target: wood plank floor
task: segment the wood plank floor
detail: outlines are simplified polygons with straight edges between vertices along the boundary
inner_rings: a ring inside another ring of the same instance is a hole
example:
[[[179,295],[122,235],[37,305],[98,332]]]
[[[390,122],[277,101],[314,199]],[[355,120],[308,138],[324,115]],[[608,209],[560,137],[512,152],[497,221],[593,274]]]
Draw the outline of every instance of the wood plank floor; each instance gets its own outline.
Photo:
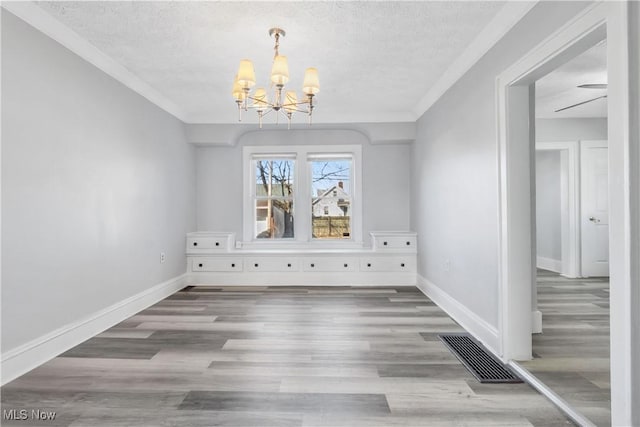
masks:
[[[414,287],[381,288],[321,287],[201,287],[184,289],[1,388],[3,412],[37,409],[56,412],[55,421],[3,421],[3,426],[45,425],[50,426],[403,426],[553,426],[572,425],[549,401],[525,384],[479,384],[437,338],[437,333],[462,331],[458,325]]]
[[[533,334],[533,344],[534,360],[520,363],[581,413],[599,426],[611,426],[610,380],[609,285],[608,278],[569,279],[548,271],[538,270],[538,306],[543,315],[543,334]]]

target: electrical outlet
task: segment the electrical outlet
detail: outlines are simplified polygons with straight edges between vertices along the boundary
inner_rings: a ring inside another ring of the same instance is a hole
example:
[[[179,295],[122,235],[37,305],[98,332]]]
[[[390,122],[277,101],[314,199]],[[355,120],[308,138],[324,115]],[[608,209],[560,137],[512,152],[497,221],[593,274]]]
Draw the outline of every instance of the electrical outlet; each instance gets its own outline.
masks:
[[[160,255],[160,263],[164,263],[166,259],[166,256],[164,252],[161,252]]]
[[[451,261],[449,259],[445,259],[444,263],[443,264],[443,268],[445,272],[449,272],[451,268]]]

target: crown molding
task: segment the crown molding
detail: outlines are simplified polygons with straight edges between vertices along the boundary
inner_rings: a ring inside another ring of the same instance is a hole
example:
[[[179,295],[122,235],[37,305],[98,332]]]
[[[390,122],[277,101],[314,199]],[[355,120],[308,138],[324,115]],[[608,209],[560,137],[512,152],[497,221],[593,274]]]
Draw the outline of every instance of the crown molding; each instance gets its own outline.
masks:
[[[60,44],[107,74],[160,108],[184,122],[187,115],[175,104],[147,83],[123,66],[46,12],[31,1],[1,1],[1,7],[15,15]]]
[[[421,99],[413,110],[418,119],[444,95],[446,91],[450,88],[468,71],[512,28],[537,4],[538,0],[531,1],[521,1],[507,2],[499,12],[443,74],[440,78]]]
[[[335,112],[323,111],[321,112],[314,112],[313,119],[314,125],[329,124],[372,123],[405,122],[415,122],[418,118],[413,111],[389,112],[378,112],[374,113],[366,112]],[[217,120],[215,114],[205,113],[189,114],[184,121],[187,124],[239,124],[223,120]],[[252,114],[243,115],[242,124],[257,125],[258,123],[257,117]],[[306,116],[302,115],[294,119],[291,126],[302,125],[306,126]],[[269,118],[263,121],[264,124],[269,124]],[[281,118],[280,123],[285,124],[285,120]]]
[[[293,127],[288,131],[284,125],[266,124],[260,131],[256,124],[227,124],[223,123],[217,124],[211,123],[195,124],[185,123],[185,132],[188,142],[200,146],[235,146],[240,139],[246,134],[252,132],[264,133],[281,131],[288,134],[299,131],[307,133],[317,131],[329,132],[340,131],[350,131],[362,133],[372,145],[394,145],[409,144],[416,139],[416,121],[412,120],[403,122],[369,122],[333,124],[323,123],[311,126]]]

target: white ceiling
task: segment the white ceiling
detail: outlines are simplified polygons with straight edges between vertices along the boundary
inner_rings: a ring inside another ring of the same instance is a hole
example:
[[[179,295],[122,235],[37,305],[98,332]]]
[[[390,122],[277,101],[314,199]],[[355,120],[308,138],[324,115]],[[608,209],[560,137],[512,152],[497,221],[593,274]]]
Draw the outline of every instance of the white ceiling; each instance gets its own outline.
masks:
[[[583,53],[536,82],[536,117],[541,118],[598,118],[607,117],[607,99],[603,98],[559,112],[554,112],[556,110],[595,98],[606,95],[606,89],[592,89],[578,88],[577,86],[585,84],[596,84],[607,83],[606,42],[601,43]]]
[[[416,119],[416,108],[424,98],[447,73],[478,36],[497,26],[495,18],[506,3],[481,1],[410,2],[177,2],[37,2],[39,7],[141,80],[161,98],[183,113],[181,119],[194,123],[234,123],[238,119],[231,93],[231,85],[240,59],[249,58],[254,61],[258,85],[266,85],[273,53],[273,39],[268,36],[268,29],[277,25],[288,32],[281,42],[280,53],[288,56],[291,79],[287,87],[300,91],[304,69],[313,65],[319,69],[321,87],[313,117],[317,123],[344,122],[411,121]]]

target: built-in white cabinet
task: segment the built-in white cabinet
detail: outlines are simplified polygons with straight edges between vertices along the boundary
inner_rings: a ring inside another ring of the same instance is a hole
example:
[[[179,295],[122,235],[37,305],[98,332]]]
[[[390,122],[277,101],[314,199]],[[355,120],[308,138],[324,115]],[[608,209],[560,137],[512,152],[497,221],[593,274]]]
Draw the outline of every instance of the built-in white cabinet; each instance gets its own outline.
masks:
[[[273,257],[267,256],[250,256],[245,259],[245,270],[249,272],[296,272],[300,270],[299,262],[299,258],[294,257],[280,256]]]
[[[315,256],[308,256],[303,258],[303,266],[302,270],[305,272],[317,272],[321,273],[326,272],[349,272],[358,271],[359,267],[359,261],[357,257],[353,256],[337,256],[325,257],[317,255]]]
[[[402,232],[371,232],[372,240],[372,248],[376,251],[409,252],[415,252],[417,241],[416,233]]]
[[[367,272],[416,272],[415,261],[415,256],[371,256],[363,256],[360,260],[360,271]]]
[[[236,246],[234,233],[206,232],[195,232],[187,234],[186,245],[190,283],[195,284],[234,285],[238,284],[257,285],[345,285],[362,284],[415,285],[416,281],[417,243],[416,234],[411,232],[379,232],[371,233],[371,248],[335,247],[322,249],[312,246],[306,247],[244,248],[240,245]]]
[[[194,272],[222,272],[243,271],[243,259],[240,257],[194,257],[190,259],[191,269]]]
[[[196,232],[187,234],[186,245],[186,254],[210,254],[223,253],[228,251],[235,240],[233,233],[198,232]]]

